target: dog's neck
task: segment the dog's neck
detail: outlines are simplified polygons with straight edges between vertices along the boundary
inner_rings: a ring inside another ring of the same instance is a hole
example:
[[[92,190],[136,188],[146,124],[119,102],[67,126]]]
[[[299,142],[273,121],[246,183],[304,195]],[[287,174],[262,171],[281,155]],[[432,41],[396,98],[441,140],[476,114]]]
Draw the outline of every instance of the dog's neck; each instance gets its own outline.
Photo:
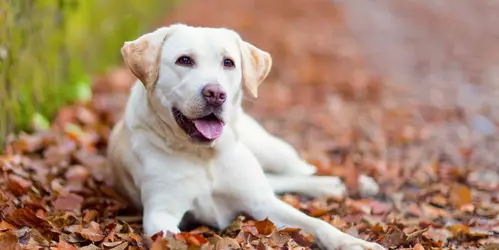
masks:
[[[128,129],[132,130],[146,130],[155,134],[155,140],[150,142],[169,153],[182,154],[186,154],[192,157],[207,159],[215,157],[217,152],[217,147],[211,147],[204,145],[199,145],[190,141],[187,135],[182,134],[181,131],[175,131],[174,125],[172,125],[165,121],[166,118],[162,117],[158,109],[159,104],[154,102],[154,98],[151,98],[151,94],[145,88],[141,82],[137,82],[133,88],[126,107],[124,122]]]

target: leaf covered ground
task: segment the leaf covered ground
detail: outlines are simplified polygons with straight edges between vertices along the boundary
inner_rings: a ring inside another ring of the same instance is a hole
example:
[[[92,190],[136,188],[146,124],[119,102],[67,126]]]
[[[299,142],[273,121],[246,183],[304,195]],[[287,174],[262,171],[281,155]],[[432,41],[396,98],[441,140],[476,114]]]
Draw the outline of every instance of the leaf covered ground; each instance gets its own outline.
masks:
[[[359,48],[345,24],[345,10],[329,1],[315,0],[304,6],[301,0],[289,0],[285,6],[274,1],[246,1],[236,4],[232,1],[218,0],[214,2],[192,1],[180,5],[163,23],[179,21],[208,26],[227,26],[240,31],[245,39],[270,52],[274,59],[274,68],[268,79],[262,86],[259,100],[246,100],[245,106],[269,131],[293,144],[305,159],[317,166],[319,175],[338,175],[345,181],[350,193],[344,200],[331,197],[312,199],[294,194],[280,195],[281,199],[308,214],[322,219],[350,234],[379,243],[392,249],[499,249],[499,189],[497,120],[484,92],[468,100],[467,106],[434,104],[419,100],[407,101],[416,88],[369,74]],[[10,138],[4,154],[0,156],[1,175],[0,180],[0,249],[266,249],[316,249],[311,236],[294,228],[277,228],[269,221],[254,221],[243,216],[236,218],[229,228],[219,230],[200,225],[188,225],[182,234],[148,238],[142,235],[140,213],[129,208],[125,199],[115,192],[105,166],[105,150],[110,130],[122,114],[130,85],[135,80],[127,69],[117,68],[104,75],[96,76],[93,81],[93,98],[88,102],[62,107],[49,130],[43,130]],[[360,174],[372,175],[381,185],[381,193],[373,198],[361,198],[357,192],[357,179]],[[221,6],[226,9],[222,14],[214,10]]]

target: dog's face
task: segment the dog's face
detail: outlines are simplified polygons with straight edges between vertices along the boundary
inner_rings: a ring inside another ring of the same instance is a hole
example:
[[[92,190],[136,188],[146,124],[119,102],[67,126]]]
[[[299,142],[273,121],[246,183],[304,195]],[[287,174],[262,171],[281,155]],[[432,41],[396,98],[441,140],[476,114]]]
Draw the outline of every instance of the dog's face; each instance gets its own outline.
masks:
[[[270,70],[271,64],[271,58],[269,54],[242,40],[238,34],[228,29],[192,27],[179,24],[166,27],[140,37],[134,41],[125,43],[122,49],[124,60],[133,73],[140,79],[148,91],[151,104],[155,106],[156,111],[169,126],[173,128],[174,133],[187,136],[192,141],[198,143],[211,143],[222,135],[224,126],[231,119],[231,115],[241,102],[243,84],[255,98],[259,84],[264,80]]]

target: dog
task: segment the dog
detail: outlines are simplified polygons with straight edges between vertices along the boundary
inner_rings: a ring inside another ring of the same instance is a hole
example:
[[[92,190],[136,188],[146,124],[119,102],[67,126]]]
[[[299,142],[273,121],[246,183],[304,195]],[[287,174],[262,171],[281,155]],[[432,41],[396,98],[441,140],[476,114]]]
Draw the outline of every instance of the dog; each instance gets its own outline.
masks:
[[[160,232],[179,232],[179,225],[185,213],[190,212],[197,221],[218,228],[226,228],[241,212],[259,220],[268,218],[278,226],[296,227],[313,234],[319,245],[325,249],[367,249],[380,250],[384,248],[378,244],[359,239],[342,232],[326,222],[306,215],[280,200],[275,194],[281,192],[295,192],[313,196],[334,195],[345,196],[345,188],[338,177],[314,176],[315,168],[302,159],[292,146],[270,134],[242,109],[243,89],[256,99],[259,86],[269,73],[272,63],[270,54],[243,40],[235,31],[223,28],[194,27],[183,24],[172,24],[141,36],[133,41],[125,42],[121,50],[124,62],[138,79],[132,88],[123,119],[112,129],[108,150],[108,162],[112,170],[118,191],[126,195],[143,212],[143,226],[145,234],[150,235]]]

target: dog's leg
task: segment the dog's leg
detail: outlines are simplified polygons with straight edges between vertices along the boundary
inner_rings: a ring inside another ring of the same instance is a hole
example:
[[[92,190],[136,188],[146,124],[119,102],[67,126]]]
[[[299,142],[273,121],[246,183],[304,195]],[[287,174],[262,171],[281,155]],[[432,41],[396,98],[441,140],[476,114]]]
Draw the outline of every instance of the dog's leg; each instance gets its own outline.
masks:
[[[271,174],[266,174],[268,180],[276,193],[284,193],[293,192],[303,194],[312,197],[326,197],[331,196],[339,198],[346,196],[347,192],[346,188],[342,181],[338,177],[326,176],[286,176]],[[372,178],[364,175],[359,176],[359,192],[362,197],[371,197],[375,195],[379,192],[379,186]]]
[[[253,153],[265,172],[272,173],[268,175],[271,184],[277,192],[296,192],[315,197],[326,196],[330,195],[335,196],[341,196],[345,195],[345,187],[337,177],[311,177],[307,180],[306,176],[312,176],[316,171],[315,167],[303,160],[292,146],[283,140],[276,137],[267,132],[261,125],[250,116],[241,110],[235,128],[242,143]],[[379,187],[375,181],[370,177],[362,175],[359,178],[360,191],[362,196],[375,196],[379,191]],[[292,176],[302,178],[289,178]]]
[[[320,245],[324,248],[330,250],[352,250],[356,249],[365,250],[369,249],[376,250],[383,250],[383,247],[375,243],[368,242],[344,233],[326,222],[319,219],[308,216],[276,198],[274,194],[271,186],[266,180],[265,174],[259,166],[258,162],[248,149],[240,143],[237,143],[219,154],[219,161],[216,176],[224,176],[224,179],[219,182],[215,187],[214,198],[215,206],[222,206],[237,212],[244,212],[258,220],[262,220],[268,217],[273,222],[279,227],[285,226],[302,228],[306,232],[312,233]],[[235,166],[233,162],[239,162]]]
[[[146,136],[137,136],[134,145],[135,152],[142,167],[137,169],[133,174],[135,183],[140,184],[140,192],[143,209],[143,223],[144,231],[147,235],[151,235],[160,232],[166,233],[168,231],[175,233],[179,232],[179,225],[185,213],[191,209],[195,198],[201,196],[201,192],[206,192],[208,184],[208,180],[203,178],[205,175],[204,169],[178,155],[171,154],[167,155],[156,147],[145,141],[140,140]],[[178,167],[182,168],[182,171],[178,171]]]
[[[261,165],[265,172],[269,172],[282,175],[297,176],[312,175],[316,172],[316,168],[305,161],[300,157],[295,149],[288,143],[268,133],[260,124],[242,110],[238,113],[238,118],[235,125],[235,129],[241,141],[253,154]]]
[[[266,174],[267,179],[269,180],[270,184],[276,193],[286,193],[293,192],[303,194],[312,197],[326,197],[331,196],[341,198],[346,195],[346,190],[345,186],[341,180],[337,177],[325,176],[285,176],[270,174]]]
[[[178,227],[184,214],[189,210],[189,206],[188,202],[192,202],[192,200],[181,196],[183,193],[178,186],[167,185],[159,180],[154,180],[148,179],[148,181],[141,186],[141,193],[143,205],[143,222],[144,232],[148,235],[152,235],[159,232],[167,233],[168,232],[176,233],[180,232]]]
[[[312,233],[319,244],[323,249],[334,250],[349,250],[360,249],[383,250],[385,248],[378,244],[366,241],[352,236],[343,232],[326,222],[306,215],[274,197],[253,204],[259,204],[259,207],[256,207],[248,211],[252,217],[258,220],[262,220],[268,218],[279,227],[295,227],[302,228],[305,232]]]

